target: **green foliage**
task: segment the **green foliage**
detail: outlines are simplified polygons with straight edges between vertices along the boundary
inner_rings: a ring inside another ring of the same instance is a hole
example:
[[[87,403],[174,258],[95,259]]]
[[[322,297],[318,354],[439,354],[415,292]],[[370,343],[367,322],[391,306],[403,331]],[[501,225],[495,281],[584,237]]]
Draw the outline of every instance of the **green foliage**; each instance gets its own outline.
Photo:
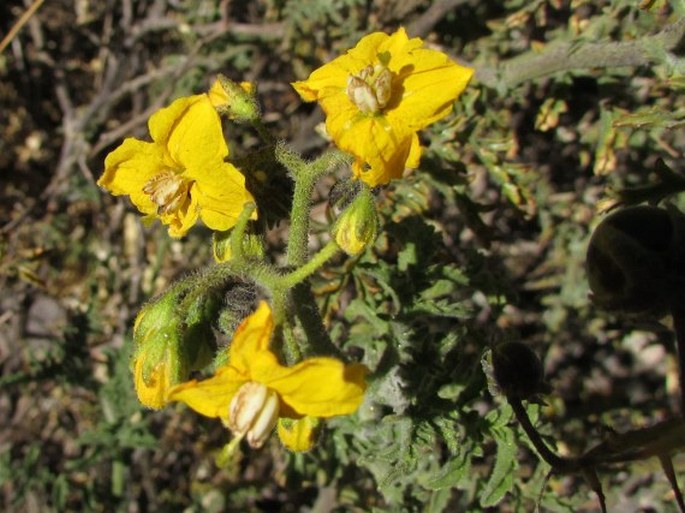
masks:
[[[598,507],[581,477],[552,473],[517,422],[504,398],[490,396],[480,362],[486,351],[500,341],[522,340],[541,355],[552,391],[543,406],[528,404],[528,413],[552,450],[579,454],[601,441],[604,422],[621,432],[666,417],[672,393],[664,388],[673,338],[665,327],[597,311],[588,299],[585,251],[600,208],[651,202],[682,202],[682,175],[684,67],[676,46],[659,37],[685,13],[682,1],[658,1],[640,10],[637,0],[462,2],[429,28],[423,38],[474,66],[478,73],[450,116],[420,134],[424,150],[420,169],[376,192],[381,224],[375,245],[353,259],[333,260],[311,278],[313,299],[323,314],[323,330],[339,354],[370,367],[368,397],[356,415],[330,419],[315,450],[295,456],[274,443],[258,451],[241,453],[230,467],[216,468],[214,458],[229,437],[222,428],[179,410],[154,413],[140,408],[132,388],[129,342],[133,318],[143,302],[212,259],[206,231],[172,242],[158,228],[141,227],[126,205],[101,195],[94,183],[108,149],[124,137],[142,133],[150,112],[177,96],[203,91],[219,70],[234,80],[256,80],[267,127],[308,157],[318,156],[326,143],[308,130],[320,120],[313,108],[301,106],[288,85],[352,46],[363,33],[413,26],[440,2],[366,2],[359,0],[270,0],[263,2],[160,2],[130,3],[58,3],[42,9],[2,54],[0,104],[7,116],[0,139],[0,168],[12,170],[2,188],[0,250],[0,342],[2,437],[0,456],[1,503],[10,511],[285,511],[532,511],[579,512]],[[273,261],[281,262],[291,193],[282,166],[265,170],[257,136],[246,126],[225,127],[236,162],[250,163],[252,178],[268,175],[262,200],[280,203],[267,217]],[[675,511],[663,476],[647,466],[599,469],[610,510],[649,503],[653,511]],[[257,287],[241,284],[223,295],[217,336],[224,347],[254,300]],[[324,240],[330,236],[328,218],[310,240]],[[544,60],[559,47],[567,50],[560,58]]]

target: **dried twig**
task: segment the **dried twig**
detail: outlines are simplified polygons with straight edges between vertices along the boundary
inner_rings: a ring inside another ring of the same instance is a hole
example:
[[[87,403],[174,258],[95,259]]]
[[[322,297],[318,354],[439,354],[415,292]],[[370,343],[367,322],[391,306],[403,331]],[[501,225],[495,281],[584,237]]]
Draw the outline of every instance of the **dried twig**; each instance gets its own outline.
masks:
[[[35,0],[15,23],[7,34],[0,43],[0,52],[1,54],[21,29],[29,20],[38,9],[44,2],[44,0]]]
[[[439,0],[431,5],[431,7],[418,18],[408,26],[407,31],[410,36],[415,37],[426,37],[433,27],[439,23],[449,11],[461,5],[468,3],[470,0]]]

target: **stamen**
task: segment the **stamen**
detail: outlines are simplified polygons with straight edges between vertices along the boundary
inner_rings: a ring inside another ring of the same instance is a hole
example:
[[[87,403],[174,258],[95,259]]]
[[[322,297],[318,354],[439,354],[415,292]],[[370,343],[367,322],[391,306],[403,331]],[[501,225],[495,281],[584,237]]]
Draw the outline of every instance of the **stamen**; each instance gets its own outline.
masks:
[[[177,173],[172,170],[167,170],[156,175],[152,178],[143,186],[142,191],[150,196],[150,198],[157,206],[157,214],[162,215],[172,213],[180,209],[184,204],[189,192],[190,186],[190,182]]]
[[[374,66],[369,65],[364,68],[356,75],[351,75],[348,79],[347,94],[351,101],[358,107],[360,111],[366,114],[379,114],[388,104],[392,95],[392,72],[384,65],[378,64]]]
[[[260,448],[271,434],[278,420],[279,408],[279,400],[276,393],[261,383],[255,382],[247,382],[240,387],[229,406],[228,427],[238,436],[245,436],[250,446],[254,448]]]

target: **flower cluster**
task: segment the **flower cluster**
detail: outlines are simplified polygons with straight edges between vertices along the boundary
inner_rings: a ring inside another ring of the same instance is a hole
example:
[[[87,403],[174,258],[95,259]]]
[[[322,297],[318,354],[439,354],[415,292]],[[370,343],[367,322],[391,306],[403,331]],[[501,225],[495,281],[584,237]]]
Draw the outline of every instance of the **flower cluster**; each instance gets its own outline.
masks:
[[[177,386],[168,391],[168,399],[183,402],[206,417],[218,418],[238,436],[247,436],[248,443],[253,447],[261,446],[280,418],[297,419],[308,417],[322,418],[353,413],[362,402],[365,389],[366,367],[359,364],[345,365],[337,359],[324,357],[309,358],[289,367],[280,364],[277,357],[269,348],[274,328],[272,313],[267,303],[262,302],[254,313],[244,320],[236,331],[229,350],[229,357],[226,364],[217,369],[213,377],[201,381],[193,380]]]
[[[314,71],[307,80],[292,84],[305,101],[318,101],[326,114],[326,129],[339,149],[353,156],[352,172],[360,181],[350,185],[338,219],[331,227],[331,241],[315,256],[308,258],[307,240],[313,184],[325,172],[332,172],[340,162],[340,151],[332,151],[310,164],[282,145],[273,152],[273,140],[264,134],[254,83],[236,83],[220,75],[207,93],[180,98],[151,116],[148,124],[151,142],[128,138],[105,158],[105,170],[97,183],[114,195],[127,195],[148,221],[159,219],[172,237],[182,237],[200,221],[213,232],[215,266],[184,280],[142,309],[135,323],[132,368],[137,395],[144,405],[158,410],[172,401],[182,402],[202,415],[219,419],[235,435],[232,445],[244,439],[254,449],[262,446],[276,427],[282,442],[294,452],[312,448],[322,418],[355,413],[365,397],[367,368],[360,364],[345,364],[338,357],[320,356],[338,351],[331,344],[325,352],[308,353],[312,340],[300,347],[292,339],[284,341],[287,323],[293,322],[291,291],[339,251],[355,257],[372,244],[381,226],[371,188],[400,177],[406,167],[417,167],[421,153],[417,132],[448,114],[473,72],[451,61],[445,54],[426,48],[419,38],[410,39],[402,28],[393,34],[374,33],[362,39],[353,50]],[[286,267],[276,267],[266,256],[263,233],[269,222],[268,193],[247,189],[270,179],[262,168],[240,169],[228,161],[229,153],[220,117],[251,126],[267,141],[274,161],[288,169],[294,183]],[[273,304],[262,301],[253,313],[254,297],[231,288],[235,282],[266,291]],[[233,337],[229,348],[216,352],[215,327]],[[214,372],[210,378],[189,380],[191,371],[204,369],[214,355]]]

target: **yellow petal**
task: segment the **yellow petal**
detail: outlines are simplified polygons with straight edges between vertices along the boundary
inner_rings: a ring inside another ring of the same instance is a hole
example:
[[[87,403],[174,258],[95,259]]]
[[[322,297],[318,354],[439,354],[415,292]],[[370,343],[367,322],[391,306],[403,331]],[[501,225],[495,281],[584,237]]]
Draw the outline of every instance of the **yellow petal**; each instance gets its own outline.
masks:
[[[339,118],[334,115],[329,117],[330,124],[327,119],[327,128],[339,147],[355,156],[356,160],[353,170],[356,176],[372,187],[387,183],[391,180],[402,176],[412,145],[414,133],[401,126],[396,130],[389,126],[383,116],[363,117],[343,130]]]
[[[194,182],[190,192],[192,202],[186,205],[178,214],[178,219],[169,220],[174,224],[169,233],[183,235],[195,222],[198,217],[212,230],[224,231],[233,227],[246,202],[255,201],[245,186],[245,177],[232,165],[223,161],[229,153],[223,134],[220,118],[207,94],[178,99],[160,115],[156,114],[150,121],[150,129],[153,136],[165,141],[169,157],[182,169],[184,178]],[[171,129],[166,126],[173,122]]]
[[[308,80],[306,81],[299,81],[291,83],[291,85],[301,97],[305,102],[309,102],[316,101],[318,96],[318,89],[311,86]]]
[[[166,169],[163,158],[163,151],[157,144],[145,142],[132,138],[126,138],[122,144],[108,155],[105,160],[105,171],[98,181],[98,185],[106,189],[113,195],[130,195],[131,200],[140,211],[146,214],[152,214],[156,213],[157,208],[148,195],[143,192],[143,186],[153,177]]]
[[[197,202],[200,217],[206,226],[213,230],[220,231],[228,230],[234,226],[239,215],[247,202],[254,202],[254,198],[245,187],[245,178],[234,166],[218,159],[212,167],[199,168],[194,165],[186,171],[186,176],[196,180],[191,190],[191,195]],[[256,220],[257,216],[256,209],[251,218]]]
[[[415,132],[412,136],[411,146],[410,151],[405,164],[406,168],[414,168],[418,167],[422,153],[422,147],[421,147],[418,135]]]
[[[305,452],[311,450],[315,445],[318,435],[320,425],[320,421],[316,418],[312,417],[304,417],[300,419],[292,419],[280,418],[276,429],[280,439],[285,446],[292,451],[297,452]]]
[[[230,98],[218,79],[216,79],[211,86],[207,94],[212,104],[215,108],[225,106],[230,102]]]
[[[182,169],[199,169],[214,168],[217,162],[223,161],[228,155],[228,149],[224,137],[220,118],[207,94],[178,98],[168,107],[160,110],[150,118],[149,127],[153,140],[166,148],[168,156]]]
[[[249,380],[247,376],[229,364],[220,368],[214,376],[203,381],[192,380],[173,387],[168,393],[167,400],[183,402],[194,410],[207,417],[223,419],[227,421],[229,413],[229,407],[232,399],[240,387]]]
[[[390,62],[397,58],[397,56],[408,53],[423,46],[423,41],[418,37],[410,39],[407,35],[404,27],[400,27],[397,31],[390,35],[386,40],[382,42],[378,49],[378,52],[389,52],[391,56]]]
[[[161,409],[167,404],[166,395],[170,388],[170,374],[166,364],[163,360],[150,373],[146,380],[143,375],[143,371],[145,360],[144,358],[139,358],[135,361],[134,370],[134,384],[139,401],[146,407],[154,409]]]
[[[388,34],[377,32],[368,35],[361,39],[355,48],[342,55],[311,73],[307,80],[292,83],[292,85],[304,101],[315,101],[332,95],[341,94],[346,96],[347,81],[350,75],[356,74],[370,63],[376,61],[380,45],[389,39]]]
[[[353,72],[356,73],[369,64],[377,61],[377,55],[383,46],[387,44],[390,39],[388,34],[381,32],[375,32],[365,36],[359,41],[355,47],[350,50],[344,55],[335,59]]]
[[[305,101],[318,100],[326,115],[326,129],[337,146],[354,156],[353,173],[372,187],[400,177],[406,167],[418,167],[421,151],[416,132],[450,113],[453,102],[464,90],[474,70],[455,64],[445,53],[425,48],[421,38],[408,39],[405,29],[401,28],[392,34],[374,33],[362,38],[354,48],[313,72],[307,80],[294,83],[295,88]],[[393,74],[392,93],[386,106],[375,115],[365,114],[347,97],[347,78],[357,75],[364,67],[385,64]]]
[[[398,83],[402,91],[402,96],[395,108],[386,111],[389,121],[393,126],[402,123],[414,130],[419,130],[447,115],[451,110],[452,104],[464,90],[473,74],[473,69],[461,66],[453,62],[443,53],[426,49],[417,49],[410,54],[402,55],[395,60],[391,60],[391,68],[398,68]]]
[[[240,371],[249,374],[257,355],[264,352],[270,354],[268,349],[273,329],[273,319],[270,307],[265,301],[261,301],[256,311],[246,318],[238,327],[235,332],[229,351],[229,360],[231,365]]]
[[[278,393],[284,406],[283,416],[295,415],[299,416],[328,417],[353,413],[362,402],[366,386],[365,379],[368,369],[361,364],[345,365],[340,361],[332,358],[320,357],[305,360],[291,367],[272,368],[269,374],[263,373],[258,369],[253,369],[253,379],[263,383]]]

